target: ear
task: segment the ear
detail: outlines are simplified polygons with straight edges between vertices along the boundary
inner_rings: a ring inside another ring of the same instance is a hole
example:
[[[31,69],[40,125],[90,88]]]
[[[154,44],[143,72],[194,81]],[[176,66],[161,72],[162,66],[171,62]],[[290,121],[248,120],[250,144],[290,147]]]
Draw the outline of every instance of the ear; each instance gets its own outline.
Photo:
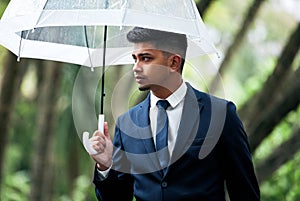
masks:
[[[182,60],[180,56],[181,55],[175,54],[173,56],[172,54],[169,58],[170,68],[171,66],[172,70],[177,71],[175,72],[180,72],[180,68],[181,60]]]

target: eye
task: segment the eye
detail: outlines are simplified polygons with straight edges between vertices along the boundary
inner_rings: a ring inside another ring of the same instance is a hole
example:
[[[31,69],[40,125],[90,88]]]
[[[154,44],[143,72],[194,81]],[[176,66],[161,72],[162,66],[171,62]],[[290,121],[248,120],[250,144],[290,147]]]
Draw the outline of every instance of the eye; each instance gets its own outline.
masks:
[[[153,58],[148,56],[144,56],[140,59],[142,59],[142,61],[147,62],[151,61],[152,59]]]

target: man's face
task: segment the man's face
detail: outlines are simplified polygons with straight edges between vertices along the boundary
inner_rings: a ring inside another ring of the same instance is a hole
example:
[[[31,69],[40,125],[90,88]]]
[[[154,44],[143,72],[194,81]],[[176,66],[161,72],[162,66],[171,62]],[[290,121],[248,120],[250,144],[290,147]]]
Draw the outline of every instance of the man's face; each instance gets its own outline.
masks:
[[[154,90],[155,88],[166,87],[165,83],[170,73],[170,69],[168,65],[168,58],[162,51],[157,49],[150,43],[135,43],[133,52],[132,56],[135,61],[133,68],[135,78],[140,90]]]

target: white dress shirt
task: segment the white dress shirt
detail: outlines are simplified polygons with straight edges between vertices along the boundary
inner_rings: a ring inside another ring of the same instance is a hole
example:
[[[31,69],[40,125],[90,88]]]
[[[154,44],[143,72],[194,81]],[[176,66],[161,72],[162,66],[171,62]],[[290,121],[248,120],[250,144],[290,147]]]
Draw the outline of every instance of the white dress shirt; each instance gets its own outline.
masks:
[[[168,147],[170,155],[171,156],[176,141],[177,133],[179,126],[181,118],[183,108],[184,100],[185,94],[186,96],[187,87],[185,82],[182,82],[182,83],[178,89],[166,99],[170,104],[170,105],[166,110],[168,117],[169,124],[168,129]],[[152,134],[155,140],[156,131],[157,111],[158,109],[156,105],[156,102],[161,99],[157,97],[151,92],[150,97],[150,108],[149,115]],[[101,175],[101,179],[105,179],[107,177],[111,167],[105,171],[101,171],[97,169],[99,174]],[[155,145],[156,143],[154,139],[154,141]]]
[[[166,99],[170,104],[170,105],[166,110],[168,117],[169,124],[168,129],[168,145],[169,153],[172,154],[176,140],[177,133],[179,126],[183,109],[184,99],[187,89],[186,83],[182,81],[182,83],[178,89],[172,94],[168,97]],[[150,100],[150,109],[149,113],[151,129],[154,140],[155,146],[156,144],[155,140],[156,138],[156,125],[157,113],[158,109],[156,105],[157,101],[162,99],[157,98],[151,91]]]

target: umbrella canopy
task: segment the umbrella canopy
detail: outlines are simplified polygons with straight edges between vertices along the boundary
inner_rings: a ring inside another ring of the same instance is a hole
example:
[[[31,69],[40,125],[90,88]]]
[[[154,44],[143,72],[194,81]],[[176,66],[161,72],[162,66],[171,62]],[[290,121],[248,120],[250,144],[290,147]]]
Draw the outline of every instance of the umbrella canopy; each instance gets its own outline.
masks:
[[[108,65],[121,64],[128,64],[133,62],[130,52],[132,51],[132,44],[128,43],[126,39],[126,33],[134,26],[149,28],[178,33],[186,34],[188,38],[188,44],[187,59],[202,55],[216,52],[214,45],[211,43],[204,24],[193,0],[162,0],[158,1],[146,0],[68,0],[61,1],[57,0],[12,0],[5,11],[0,22],[0,43],[19,57],[46,59],[65,62],[73,63],[90,67],[102,66],[104,57]]]
[[[89,67],[94,67],[103,66],[102,71],[101,114],[103,114],[104,80],[104,69],[105,65],[113,65],[134,63],[131,54],[133,48],[133,44],[129,43],[126,38],[127,32],[135,26],[177,33],[186,34],[188,41],[188,47],[185,60],[206,54],[216,53],[216,49],[210,40],[204,24],[196,7],[194,0],[159,0],[155,1],[151,0],[11,0],[0,21],[0,44],[1,44],[19,57],[32,58],[51,60],[72,63]],[[88,142],[88,133],[84,133],[83,137],[83,141],[86,148],[90,153],[95,153]],[[103,116],[99,116],[99,130],[103,128]]]

